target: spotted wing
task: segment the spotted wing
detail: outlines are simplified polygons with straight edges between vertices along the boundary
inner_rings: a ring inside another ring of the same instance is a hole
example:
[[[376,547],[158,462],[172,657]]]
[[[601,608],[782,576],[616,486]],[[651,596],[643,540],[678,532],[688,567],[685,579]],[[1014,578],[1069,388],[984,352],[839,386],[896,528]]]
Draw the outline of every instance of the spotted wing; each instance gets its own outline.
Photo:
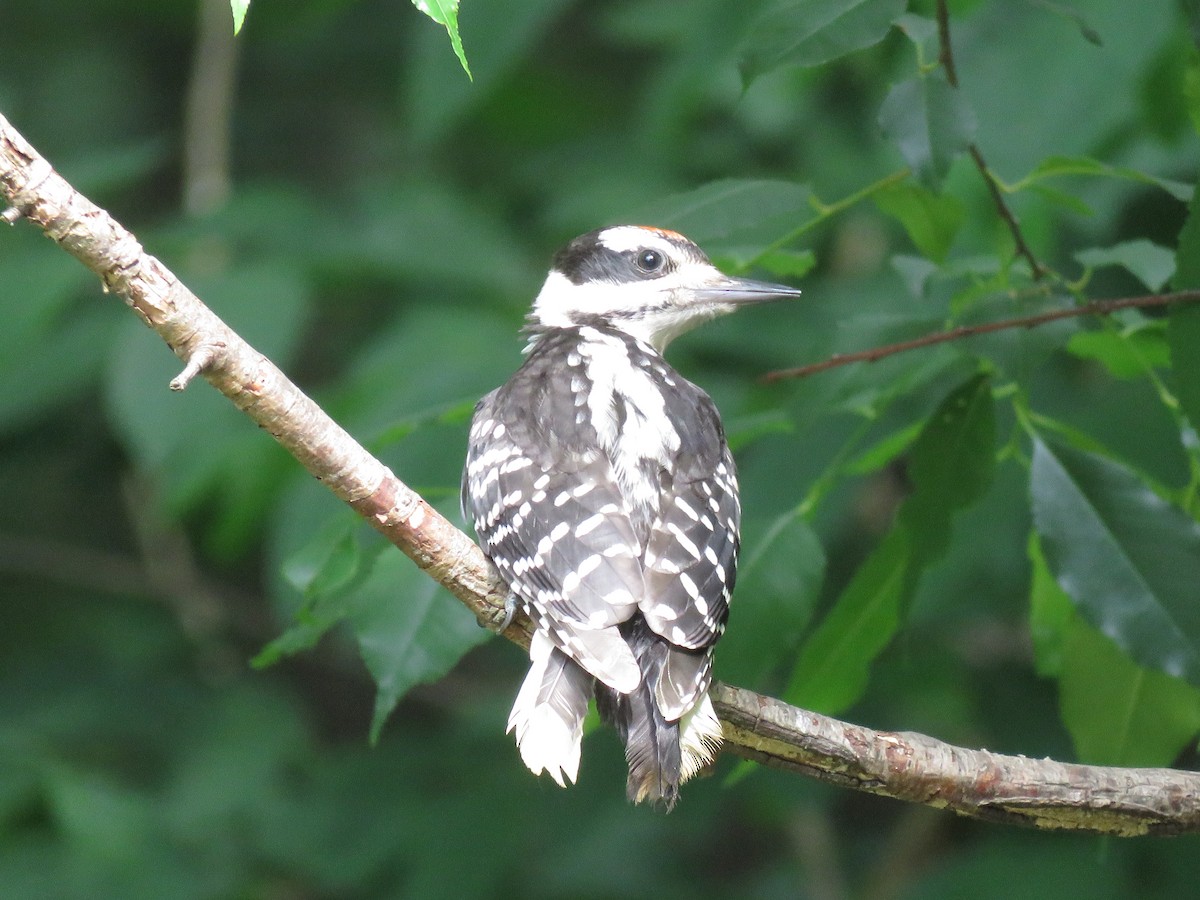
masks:
[[[740,508],[735,466],[718,422],[694,438],[705,443],[695,452],[682,454],[675,470],[666,477],[662,504],[650,532],[645,555],[647,591],[640,608],[651,628],[679,648],[696,651],[711,647],[723,633],[734,583],[739,545]],[[704,394],[699,402],[712,404]]]
[[[502,388],[482,400],[474,418],[463,484],[464,512],[473,522],[482,547],[538,626],[547,631],[554,643],[595,677],[622,693],[634,690],[641,678],[634,656],[615,626],[632,617],[646,591],[641,561],[642,546],[632,526],[607,458],[582,438],[569,445],[543,425],[575,410],[553,409],[554,404],[570,403],[570,393],[534,379],[523,379],[541,390]]]

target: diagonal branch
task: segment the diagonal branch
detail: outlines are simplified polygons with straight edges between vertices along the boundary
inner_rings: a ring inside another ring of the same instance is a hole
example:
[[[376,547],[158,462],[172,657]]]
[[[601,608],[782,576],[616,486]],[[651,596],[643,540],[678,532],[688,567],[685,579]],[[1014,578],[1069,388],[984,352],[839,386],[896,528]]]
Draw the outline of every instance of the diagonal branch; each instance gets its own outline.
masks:
[[[845,365],[861,362],[874,362],[892,355],[934,345],[1007,329],[1030,328],[1067,318],[1095,315],[1108,315],[1123,309],[1156,307],[1179,303],[1191,303],[1200,301],[1200,290],[1185,290],[1171,293],[1099,300],[1089,302],[1073,307],[1051,310],[1042,313],[978,324],[958,326],[947,330],[929,333],[909,340],[874,347],[859,351],[835,354],[821,361],[803,366],[767,372],[762,378],[765,383],[791,378],[802,378]]]
[[[111,217],[78,193],[0,116],[0,192],[10,206],[0,216],[11,224],[24,217],[99,276],[105,289],[121,297],[185,362],[184,372],[170,386],[180,390],[198,373],[280,442],[296,459],[482,619],[494,623],[502,620],[505,589],[475,544],[369,454],[266,359],[231,330]],[[874,731],[802,710],[740,688],[716,684],[713,697],[724,728],[727,750],[740,756],[847,787],[955,811],[965,816],[1052,829],[1081,830],[1125,836],[1200,832],[1200,773],[1160,769],[1111,769],[1013,757],[955,747],[922,735]],[[528,622],[517,621],[503,633],[516,643],[528,645]]]

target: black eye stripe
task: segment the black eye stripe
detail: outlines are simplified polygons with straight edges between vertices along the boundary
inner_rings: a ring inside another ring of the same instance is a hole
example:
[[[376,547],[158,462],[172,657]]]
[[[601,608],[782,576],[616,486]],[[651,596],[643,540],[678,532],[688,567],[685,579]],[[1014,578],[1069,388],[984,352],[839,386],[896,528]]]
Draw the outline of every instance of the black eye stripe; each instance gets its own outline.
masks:
[[[707,263],[707,259],[699,248],[682,238],[663,237],[664,244],[652,240],[659,235],[647,234],[647,243],[618,251],[607,244],[601,239],[611,229],[605,228],[579,236],[558,252],[554,259],[554,270],[576,285],[595,282],[626,283],[655,279],[675,271],[681,262]],[[650,257],[658,259],[656,265]]]

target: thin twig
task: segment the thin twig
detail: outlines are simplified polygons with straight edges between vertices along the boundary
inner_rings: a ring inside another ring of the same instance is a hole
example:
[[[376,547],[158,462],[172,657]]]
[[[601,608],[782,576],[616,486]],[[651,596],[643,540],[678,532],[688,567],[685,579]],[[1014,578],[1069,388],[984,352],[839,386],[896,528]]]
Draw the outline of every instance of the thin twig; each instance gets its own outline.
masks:
[[[502,615],[507,591],[475,544],[369,454],[269,362],[232,331],[104,211],[77,194],[0,115],[0,196],[101,278],[103,285],[121,298],[186,361],[202,346],[219,347],[202,376],[278,440],[298,461],[478,615],[495,621]],[[716,683],[711,691],[729,752],[846,787],[923,804],[977,818],[1056,830],[1076,830],[1124,836],[1200,832],[1200,773],[1163,769],[1117,769],[1007,756],[956,747],[913,733],[878,732],[792,707],[774,698]],[[528,622],[522,617],[503,634],[518,644],[528,645]]]
[[[1029,265],[1033,280],[1040,280],[1046,272],[1024,239],[1018,220],[1005,199],[997,179],[993,177],[978,145],[973,142],[967,145],[967,151],[984,180],[999,216],[1006,225],[1013,240],[1016,253],[1025,259]],[[939,45],[939,61],[945,72],[948,83],[956,90],[959,86],[957,71],[952,48],[947,0],[937,0],[936,11]]]
[[[1172,293],[1093,301],[1074,307],[1055,310],[1027,316],[974,325],[965,325],[944,331],[927,334],[917,338],[849,353],[835,354],[822,361],[804,366],[774,371],[765,374],[761,380],[767,383],[790,378],[802,378],[838,367],[859,362],[874,362],[891,355],[929,346],[1007,329],[1028,328],[1067,318],[1091,315],[1106,315],[1127,308],[1145,308],[1200,301],[1200,290],[1186,290]]]
[[[185,211],[192,215],[204,215],[219,209],[227,201],[231,189],[230,166],[231,125],[236,72],[237,44],[234,38],[228,0],[201,0],[198,7],[197,39],[184,107],[183,180]]]

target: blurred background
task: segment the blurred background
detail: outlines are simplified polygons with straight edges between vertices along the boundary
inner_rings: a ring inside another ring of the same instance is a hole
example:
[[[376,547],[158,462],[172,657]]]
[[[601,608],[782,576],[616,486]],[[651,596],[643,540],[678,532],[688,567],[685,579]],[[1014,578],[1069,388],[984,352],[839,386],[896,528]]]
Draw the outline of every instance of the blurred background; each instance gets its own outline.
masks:
[[[949,233],[916,240],[889,187],[904,182],[906,161],[877,124],[888,91],[937,55],[894,28],[877,44],[814,67],[780,66],[746,83],[739,68],[760,0],[464,0],[459,24],[474,79],[464,76],[443,30],[400,0],[256,0],[235,44],[226,0],[96,0],[83,4],[0,0],[0,110],[77,188],[101,205],[410,484],[454,516],[470,407],[519,364],[522,319],[556,248],[580,232],[618,221],[687,225],[688,202],[724,179],[745,179],[762,217],[810,224],[764,259],[765,237],[701,240],[723,267],[803,284],[803,302],[744,312],[677,341],[671,361],[716,398],[738,451],[746,519],[743,575],[717,677],[778,696],[787,687],[798,649],[883,535],[911,485],[893,457],[984,357],[1048,413],[1090,434],[1165,486],[1186,483],[1189,463],[1152,383],[1062,352],[1071,323],[765,385],[763,373],[940,329],[948,319],[946,294],[924,289],[928,260],[984,280],[1012,250],[979,174],[964,157],[942,174]],[[528,775],[503,727],[527,661],[362,527],[263,434],[201,382],[178,397],[165,389],[180,363],[81,267],[25,224],[0,232],[0,896],[16,898],[349,898],[463,896],[922,898],[1189,897],[1200,879],[1198,838],[1118,840],[1030,833],[843,791],[724,758],[667,816],[625,804],[622,752],[611,733],[587,737],[580,783],[566,792]],[[1072,10],[1036,0],[964,0],[950,4],[959,77],[977,118],[976,141],[999,176],[1015,182],[1053,155],[1083,157],[1191,183],[1198,167],[1185,75],[1197,55],[1181,4],[1096,0]],[[914,587],[899,634],[880,637],[860,690],[830,707],[852,721],[1030,757],[1080,758],[1061,716],[1059,684],[1039,674],[1030,641],[1027,471],[1002,453],[993,477],[953,523],[954,542]],[[1071,278],[1081,275],[1078,248],[1137,239],[1173,246],[1187,206],[1158,185],[1129,176],[1048,184],[1011,199],[1035,253]],[[1147,292],[1129,270],[1098,269],[1088,288],[1096,296]],[[1027,311],[1003,291],[992,317]],[[914,0],[909,10],[928,24],[933,2]],[[1191,748],[1157,764],[1195,765]],[[1002,444],[1014,426],[1010,411],[997,420]]]

